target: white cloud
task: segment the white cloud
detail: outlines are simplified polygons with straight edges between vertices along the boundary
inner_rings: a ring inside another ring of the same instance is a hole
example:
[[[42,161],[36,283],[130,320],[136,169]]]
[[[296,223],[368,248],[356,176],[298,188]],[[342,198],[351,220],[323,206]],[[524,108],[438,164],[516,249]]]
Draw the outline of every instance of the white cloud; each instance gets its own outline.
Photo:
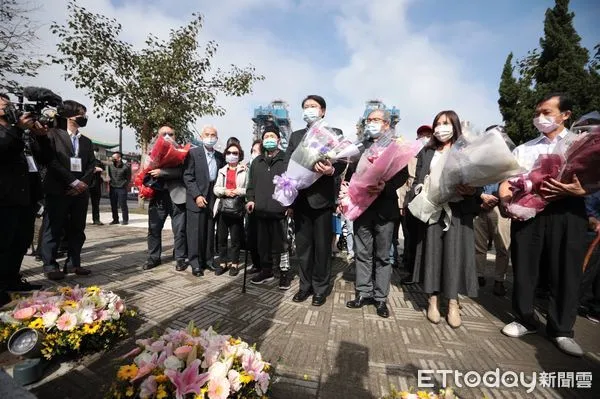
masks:
[[[222,98],[220,102],[228,111],[223,118],[206,117],[197,121],[197,128],[208,122],[218,126],[222,140],[232,135],[239,137],[246,146],[250,145],[252,126],[251,117],[255,106],[263,105],[278,97],[290,102],[294,128],[302,127],[300,101],[307,94],[315,93],[323,95],[328,100],[328,120],[353,135],[356,121],[361,114],[366,100],[377,98],[400,109],[402,119],[398,129],[411,135],[419,124],[430,123],[435,113],[443,109],[455,109],[461,117],[482,125],[498,121],[495,87],[491,92],[475,76],[465,76],[466,61],[453,54],[450,46],[432,40],[426,29],[415,32],[407,18],[407,12],[412,2],[404,0],[348,1],[342,3],[328,0],[305,0],[298,2],[291,0],[223,0],[203,5],[201,12],[207,17],[199,41],[214,39],[220,44],[215,61],[219,66],[253,64],[267,79],[256,84],[253,95],[237,98]],[[339,33],[336,37],[323,37],[324,42],[345,47],[348,58],[338,62],[339,68],[324,68],[317,57],[310,58],[287,43],[285,31],[272,31],[265,23],[249,24],[245,16],[252,11],[268,10],[272,13],[285,13],[291,18],[297,15],[307,15],[318,6],[320,11],[325,10]],[[169,30],[185,24],[190,14],[198,9],[195,1],[161,1],[149,6],[140,1],[128,2],[118,9],[108,0],[79,0],[79,4],[93,11],[118,19],[123,26],[123,38],[140,47],[149,33],[165,38]],[[84,92],[63,81],[60,69],[55,66],[45,69],[29,83],[54,89],[65,98],[72,98],[91,105]],[[47,0],[33,17],[46,25],[41,30],[42,48],[53,49],[57,40],[48,33],[49,21],[66,22],[66,4],[65,0]],[[116,128],[92,117],[86,130],[97,139],[116,142],[118,137]],[[133,132],[126,130],[124,141],[125,150],[133,150],[135,145]],[[470,42],[484,46],[486,41],[480,39]],[[168,7],[169,15],[163,11]]]

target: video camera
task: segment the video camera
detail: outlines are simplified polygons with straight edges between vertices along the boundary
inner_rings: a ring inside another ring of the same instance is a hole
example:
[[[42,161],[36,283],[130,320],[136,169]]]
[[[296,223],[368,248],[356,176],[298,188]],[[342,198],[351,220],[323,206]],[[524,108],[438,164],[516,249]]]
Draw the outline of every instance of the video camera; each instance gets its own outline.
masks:
[[[30,113],[34,121],[38,121],[42,126],[55,127],[56,123],[56,117],[58,114],[58,109],[63,103],[62,98],[48,89],[36,87],[25,87],[22,93],[19,97],[19,101],[16,105],[12,103],[5,108],[5,117],[10,125],[16,125],[20,117],[25,113]],[[25,97],[30,103],[22,101]]]

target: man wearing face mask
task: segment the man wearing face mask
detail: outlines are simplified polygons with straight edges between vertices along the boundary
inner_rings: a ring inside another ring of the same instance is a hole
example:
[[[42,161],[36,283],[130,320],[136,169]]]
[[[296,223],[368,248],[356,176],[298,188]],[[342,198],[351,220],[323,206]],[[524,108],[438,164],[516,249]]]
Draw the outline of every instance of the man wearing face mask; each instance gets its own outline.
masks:
[[[214,149],[218,139],[218,133],[214,126],[208,125],[203,128],[201,135],[202,146],[192,148],[188,154],[184,163],[183,179],[187,190],[186,198],[187,220],[187,238],[189,262],[192,268],[192,274],[197,277],[203,276],[205,269],[214,270],[214,254],[215,242],[213,211],[215,200],[213,189],[219,170],[226,165],[224,155]]]
[[[186,188],[183,182],[183,165],[178,167],[155,169],[148,172],[150,176],[157,181],[157,186],[162,186],[163,190],[155,189],[155,194],[150,200],[148,211],[148,235],[147,239],[148,249],[148,257],[141,269],[149,270],[161,264],[162,244],[162,230],[167,217],[170,216],[174,240],[174,257],[176,261],[175,269],[180,272],[187,268],[186,260],[187,256],[186,229]],[[171,125],[165,124],[158,129],[158,136],[165,136],[175,139],[175,130]]]
[[[389,254],[393,239],[395,226],[400,217],[397,205],[397,196],[396,191],[405,183],[408,176],[407,168],[404,168],[388,181],[381,181],[369,188],[372,194],[378,195],[374,202],[353,222],[354,228],[356,276],[356,298],[346,303],[347,308],[360,308],[367,304],[374,304],[380,317],[389,318],[389,310],[386,303],[389,292],[392,272],[392,267]],[[383,134],[389,130],[391,117],[389,112],[384,110],[376,110],[371,112],[366,120],[365,132],[368,138],[363,142],[366,150],[377,141]],[[348,181],[352,176],[346,176]]]
[[[293,297],[294,302],[303,302],[313,293],[312,303],[315,307],[325,304],[331,272],[331,244],[333,237],[333,227],[331,221],[331,215],[335,208],[335,187],[334,174],[339,174],[345,168],[340,163],[334,167],[329,161],[322,161],[315,164],[314,171],[323,175],[313,185],[300,191],[293,205],[294,222],[296,231],[296,247],[297,255],[300,261],[300,289]],[[310,125],[324,117],[326,109],[326,101],[319,95],[309,95],[302,102],[303,118],[307,124],[306,128],[293,132],[290,138],[286,153],[286,164],[293,152],[301,142]],[[338,129],[334,129],[341,137],[342,131]]]
[[[543,196],[549,203],[543,211],[531,219],[522,222],[513,216],[511,224],[511,256],[514,273],[513,309],[517,319],[503,328],[502,332],[509,337],[519,337],[537,332],[538,323],[534,315],[534,305],[535,293],[541,259],[545,260],[543,267],[547,269],[550,289],[546,329],[548,336],[561,351],[573,356],[583,356],[583,351],[574,339],[573,327],[576,319],[583,260],[585,251],[587,220],[584,198],[586,193],[575,175],[571,182],[561,183],[553,179],[544,182],[541,189]],[[552,153],[556,144],[569,133],[564,124],[571,116],[572,102],[566,95],[558,93],[548,95],[539,101],[536,107],[533,123],[541,133],[539,137],[516,148],[514,154],[521,165],[530,171],[539,155]],[[512,195],[508,182],[501,183],[499,192],[504,214],[512,217],[505,207]]]
[[[66,273],[74,273],[78,275],[89,275],[90,271],[81,267],[81,249],[85,241],[85,229],[89,192],[88,187],[91,182],[96,164],[91,140],[81,134],[79,129],[87,125],[86,107],[75,101],[67,100],[59,110],[58,129],[51,129],[48,133],[54,159],[48,164],[47,172],[44,181],[45,200],[48,220],[48,225],[43,234],[43,242],[41,250],[44,271],[47,277],[52,280],[62,279]],[[68,237],[68,256],[62,271],[56,260],[58,247],[63,231],[64,226]]]
[[[12,121],[8,116],[14,108],[6,94],[0,93],[0,182],[0,219],[3,223],[0,227],[0,306],[11,301],[7,293],[13,291],[26,291],[42,289],[42,285],[32,284],[22,279],[19,272],[23,258],[33,237],[35,216],[38,208],[37,202],[42,199],[42,190],[38,167],[49,162],[50,148],[45,129],[35,125],[30,115],[24,114],[16,121]]]
[[[100,211],[99,206],[102,189],[102,185],[103,181],[102,177],[102,173],[104,170],[104,164],[98,158],[98,147],[94,147],[95,165],[94,172],[90,189],[90,201],[92,208],[92,217],[94,225],[104,225],[100,220]]]
[[[110,188],[109,195],[113,219],[111,225],[119,224],[119,217],[118,208],[121,207],[122,217],[122,224],[127,226],[129,217],[128,216],[127,191],[131,178],[131,169],[129,165],[124,163],[122,157],[122,153],[117,151],[111,157],[111,163],[108,167],[108,173],[110,181]]]
[[[257,236],[256,215],[253,213],[247,213],[246,215],[245,230],[246,228],[245,237],[246,250],[249,250],[253,266],[245,271],[249,274],[254,274],[261,271],[260,262],[260,258],[258,253],[257,240]],[[248,163],[248,181],[250,181],[250,174],[252,170],[251,166],[254,160],[262,154],[262,140],[256,140],[252,143],[250,160]]]

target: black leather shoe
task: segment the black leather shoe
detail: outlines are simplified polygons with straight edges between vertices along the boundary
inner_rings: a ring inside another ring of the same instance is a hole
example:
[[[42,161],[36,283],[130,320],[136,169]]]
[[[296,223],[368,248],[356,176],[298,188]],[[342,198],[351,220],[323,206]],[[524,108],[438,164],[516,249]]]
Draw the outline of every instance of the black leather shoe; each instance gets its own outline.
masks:
[[[144,263],[144,264],[142,267],[143,270],[149,270],[154,268],[160,265],[161,263],[160,261],[156,261],[149,259]]]
[[[308,292],[300,290],[300,291],[297,292],[292,299],[295,302],[304,302],[311,294],[312,293]]]
[[[192,270],[192,275],[196,277],[200,277],[204,276],[204,271],[201,269],[196,269]]]
[[[412,285],[416,283],[413,279],[412,276],[408,276],[401,279],[401,284],[404,285]]]
[[[388,307],[387,306],[385,301],[377,301],[376,304],[376,309],[377,315],[383,318],[387,318],[390,316]]]
[[[91,274],[91,270],[83,268],[84,267],[72,267],[65,265],[63,272],[65,275],[71,273],[73,273],[77,275],[87,275]]]
[[[188,265],[185,260],[179,259],[181,260],[177,260],[176,263],[175,270],[178,271],[184,271],[187,269]]]
[[[324,295],[319,294],[315,294],[313,295],[312,304],[314,306],[322,306],[326,301],[326,296]]]
[[[373,298],[371,298],[363,297],[359,295],[354,298],[356,299],[347,302],[346,305],[349,308],[361,308],[366,305],[374,304],[374,302]]]
[[[479,276],[481,277],[478,277],[478,283],[479,287],[484,287],[486,284],[486,279],[487,278]]]
[[[110,222],[109,225],[118,225],[119,223],[119,221],[118,220],[114,220]]]
[[[227,271],[227,267],[217,266],[214,271],[215,275],[218,276],[222,275]]]

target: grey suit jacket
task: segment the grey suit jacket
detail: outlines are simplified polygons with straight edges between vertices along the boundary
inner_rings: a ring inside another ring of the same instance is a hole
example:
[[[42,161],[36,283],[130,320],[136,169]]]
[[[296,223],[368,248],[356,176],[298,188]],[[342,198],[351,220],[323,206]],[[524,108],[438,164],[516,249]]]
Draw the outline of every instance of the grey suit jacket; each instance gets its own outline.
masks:
[[[186,203],[186,187],[183,181],[183,166],[172,168],[165,168],[161,169],[160,178],[163,178],[165,181],[165,186],[169,192],[171,199],[174,203],[179,205]]]
[[[195,201],[198,196],[202,196],[208,199],[210,194],[212,196],[210,189],[209,171],[204,147],[200,146],[191,149],[186,157],[184,164],[183,180],[187,190],[186,195],[186,204],[187,210],[198,213],[208,208],[198,208]],[[217,162],[217,168],[220,169],[226,164],[222,153],[215,151],[215,159]]]

